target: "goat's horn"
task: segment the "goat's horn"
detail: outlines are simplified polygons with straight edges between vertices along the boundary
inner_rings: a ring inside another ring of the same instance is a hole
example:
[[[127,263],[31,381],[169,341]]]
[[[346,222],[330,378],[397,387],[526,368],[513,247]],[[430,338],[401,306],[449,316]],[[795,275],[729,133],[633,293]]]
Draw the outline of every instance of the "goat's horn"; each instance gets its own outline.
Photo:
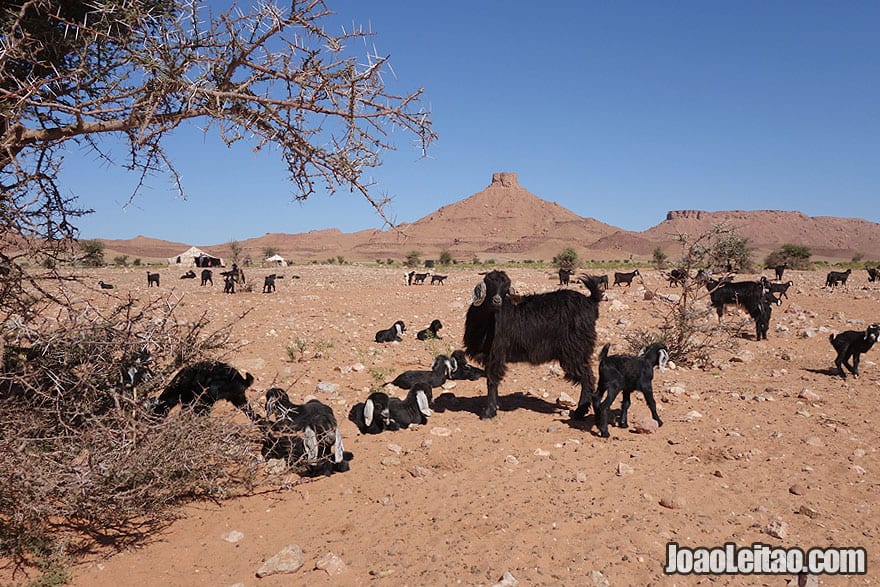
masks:
[[[481,280],[474,289],[472,305],[476,306],[480,306],[485,300],[487,287],[485,281]]]

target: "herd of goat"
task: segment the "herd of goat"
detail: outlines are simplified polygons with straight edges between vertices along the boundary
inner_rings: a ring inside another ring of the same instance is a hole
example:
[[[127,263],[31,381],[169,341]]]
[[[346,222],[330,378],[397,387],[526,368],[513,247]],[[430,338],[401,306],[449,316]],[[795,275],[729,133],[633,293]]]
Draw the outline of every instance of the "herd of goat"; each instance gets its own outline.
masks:
[[[348,416],[362,434],[375,434],[425,423],[432,412],[434,390],[450,380],[486,380],[487,396],[480,418],[494,418],[499,406],[499,387],[510,363],[558,363],[567,381],[581,386],[580,396],[570,418],[583,420],[592,409],[600,436],[607,438],[612,405],[620,394],[623,399],[614,424],[626,429],[632,391],[641,391],[654,420],[662,427],[652,389],[654,369],[664,370],[670,354],[663,342],[649,345],[636,355],[611,354],[607,343],[598,354],[598,381],[592,367],[600,302],[608,288],[609,276],[582,276],[576,280],[586,288],[588,295],[570,287],[573,271],[559,269],[560,288],[545,293],[517,294],[507,273],[497,270],[481,274],[465,316],[463,346],[449,355],[437,355],[429,370],[408,370],[399,374],[350,410]],[[270,388],[265,395],[264,415],[256,414],[245,394],[255,379],[249,373],[242,375],[228,363],[204,361],[182,368],[158,397],[148,399],[144,406],[153,417],[165,417],[176,405],[206,414],[217,401],[226,400],[244,412],[263,433],[263,453],[266,458],[282,458],[302,465],[303,473],[315,475],[346,471],[352,455],[344,450],[338,424],[331,408],[315,399],[296,405],[281,388]],[[735,281],[729,277],[716,279],[703,270],[692,276],[676,268],[667,274],[671,287],[695,279],[705,287],[720,322],[726,306],[741,307],[755,322],[755,340],[766,339],[773,306],[779,306],[794,282],[781,282],[787,265],[775,266],[775,280]],[[838,374],[845,379],[847,371],[857,378],[860,359],[880,337],[880,324],[871,324],[863,331],[848,330],[829,337]],[[401,342],[407,329],[403,319],[375,333],[376,343]],[[415,336],[419,340],[438,338],[442,323],[437,318]],[[827,273],[826,287],[845,286],[851,271]],[[613,286],[630,286],[638,271],[613,274]],[[427,274],[406,273],[406,284],[424,283]],[[245,280],[237,267],[223,273],[225,280]],[[266,277],[263,292],[274,292],[274,274]],[[211,270],[202,271],[202,286],[211,283]],[[393,387],[407,392],[402,399],[387,392]],[[148,274],[148,286],[158,285],[158,274]],[[128,373],[130,386],[136,385],[136,369]],[[870,282],[877,281],[877,269],[868,269]],[[192,270],[180,278],[195,279]],[[470,358],[482,367],[468,364]]]

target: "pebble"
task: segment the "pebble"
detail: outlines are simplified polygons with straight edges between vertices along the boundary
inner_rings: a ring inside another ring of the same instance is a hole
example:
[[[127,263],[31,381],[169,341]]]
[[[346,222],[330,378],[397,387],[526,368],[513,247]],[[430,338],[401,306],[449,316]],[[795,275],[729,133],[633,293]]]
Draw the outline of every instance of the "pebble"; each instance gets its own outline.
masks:
[[[803,399],[810,401],[816,401],[821,399],[819,395],[812,391],[808,389],[804,389],[798,394],[798,398]]]
[[[794,484],[789,488],[789,492],[794,495],[800,496],[806,494],[806,488],[802,485],[798,484]]]
[[[633,467],[625,463],[620,462],[617,467],[617,475],[622,476],[629,475],[634,473]]]
[[[541,456],[543,457],[550,456],[551,453],[549,451],[539,448],[534,451],[534,455],[537,456]]]
[[[678,496],[664,496],[659,500],[659,504],[663,507],[670,509],[682,509],[686,504],[684,499]]]
[[[439,427],[435,427],[430,430],[430,434],[435,436],[442,437],[446,437],[451,436],[452,432],[449,428]]]
[[[336,555],[332,553],[327,553],[317,560],[315,564],[315,569],[323,570],[330,575],[338,575],[344,573],[347,569],[347,567],[343,561]]]
[[[233,544],[239,542],[245,535],[241,532],[236,530],[232,530],[221,535],[221,538],[225,541]]]
[[[333,394],[337,392],[339,387],[338,385],[331,382],[321,381],[316,386],[316,392],[319,393],[329,394]]]
[[[285,573],[293,573],[300,569],[304,563],[304,557],[301,547],[295,544],[292,544],[285,547],[264,563],[256,573],[257,577],[264,577],[276,574]]]
[[[780,520],[771,520],[762,530],[762,532],[776,538],[783,540],[788,536],[789,525],[787,522]]]
[[[636,419],[632,423],[632,428],[634,432],[641,434],[651,434],[656,433],[659,429],[659,423],[650,416],[645,416],[645,417]]]
[[[492,587],[515,587],[519,582],[509,571],[505,571],[502,576],[500,581]]]

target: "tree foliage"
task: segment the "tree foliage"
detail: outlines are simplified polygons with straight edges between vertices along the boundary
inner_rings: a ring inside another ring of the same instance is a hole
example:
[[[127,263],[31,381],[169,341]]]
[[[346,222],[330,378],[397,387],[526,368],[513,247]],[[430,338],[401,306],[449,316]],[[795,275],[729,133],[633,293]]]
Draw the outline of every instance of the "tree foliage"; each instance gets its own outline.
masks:
[[[93,239],[88,240],[81,240],[77,242],[82,253],[81,261],[85,266],[94,267],[99,267],[104,265],[104,253],[105,245],[101,240]]]
[[[553,265],[562,269],[576,269],[579,265],[578,253],[572,248],[566,248],[558,253],[552,260]]]
[[[790,268],[798,270],[808,270],[812,268],[811,258],[812,253],[809,247],[803,245],[789,244],[784,244],[781,248],[770,253],[765,259],[765,266],[770,268],[787,263]]]

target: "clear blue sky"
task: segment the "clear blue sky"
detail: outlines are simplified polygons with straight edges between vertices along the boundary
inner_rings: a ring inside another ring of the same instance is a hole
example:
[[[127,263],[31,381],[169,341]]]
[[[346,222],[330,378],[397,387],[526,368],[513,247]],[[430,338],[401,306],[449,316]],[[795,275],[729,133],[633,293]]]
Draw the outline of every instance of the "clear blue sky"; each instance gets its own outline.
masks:
[[[384,156],[385,164],[374,173],[378,192],[394,197],[390,214],[399,222],[411,222],[485,188],[496,171],[518,172],[521,187],[578,213],[627,230],[643,230],[662,221],[669,209],[779,209],[880,221],[880,2],[829,2],[579,1],[534,3],[487,0],[410,1],[329,0],[340,21],[371,26],[379,53],[390,55],[400,91],[424,87],[439,139],[424,160],[402,134],[397,152]],[[245,144],[228,151],[222,143],[193,127],[177,131],[169,145],[189,198],[182,202],[166,178],[154,177],[132,206],[124,207],[137,178],[98,164],[92,156],[74,153],[67,162],[66,187],[96,213],[80,222],[83,238],[130,238],[139,234],[206,246],[278,232],[293,233],[335,227],[347,232],[383,226],[371,208],[356,195],[317,196],[302,205],[293,201],[284,165],[275,152],[253,153]]]

